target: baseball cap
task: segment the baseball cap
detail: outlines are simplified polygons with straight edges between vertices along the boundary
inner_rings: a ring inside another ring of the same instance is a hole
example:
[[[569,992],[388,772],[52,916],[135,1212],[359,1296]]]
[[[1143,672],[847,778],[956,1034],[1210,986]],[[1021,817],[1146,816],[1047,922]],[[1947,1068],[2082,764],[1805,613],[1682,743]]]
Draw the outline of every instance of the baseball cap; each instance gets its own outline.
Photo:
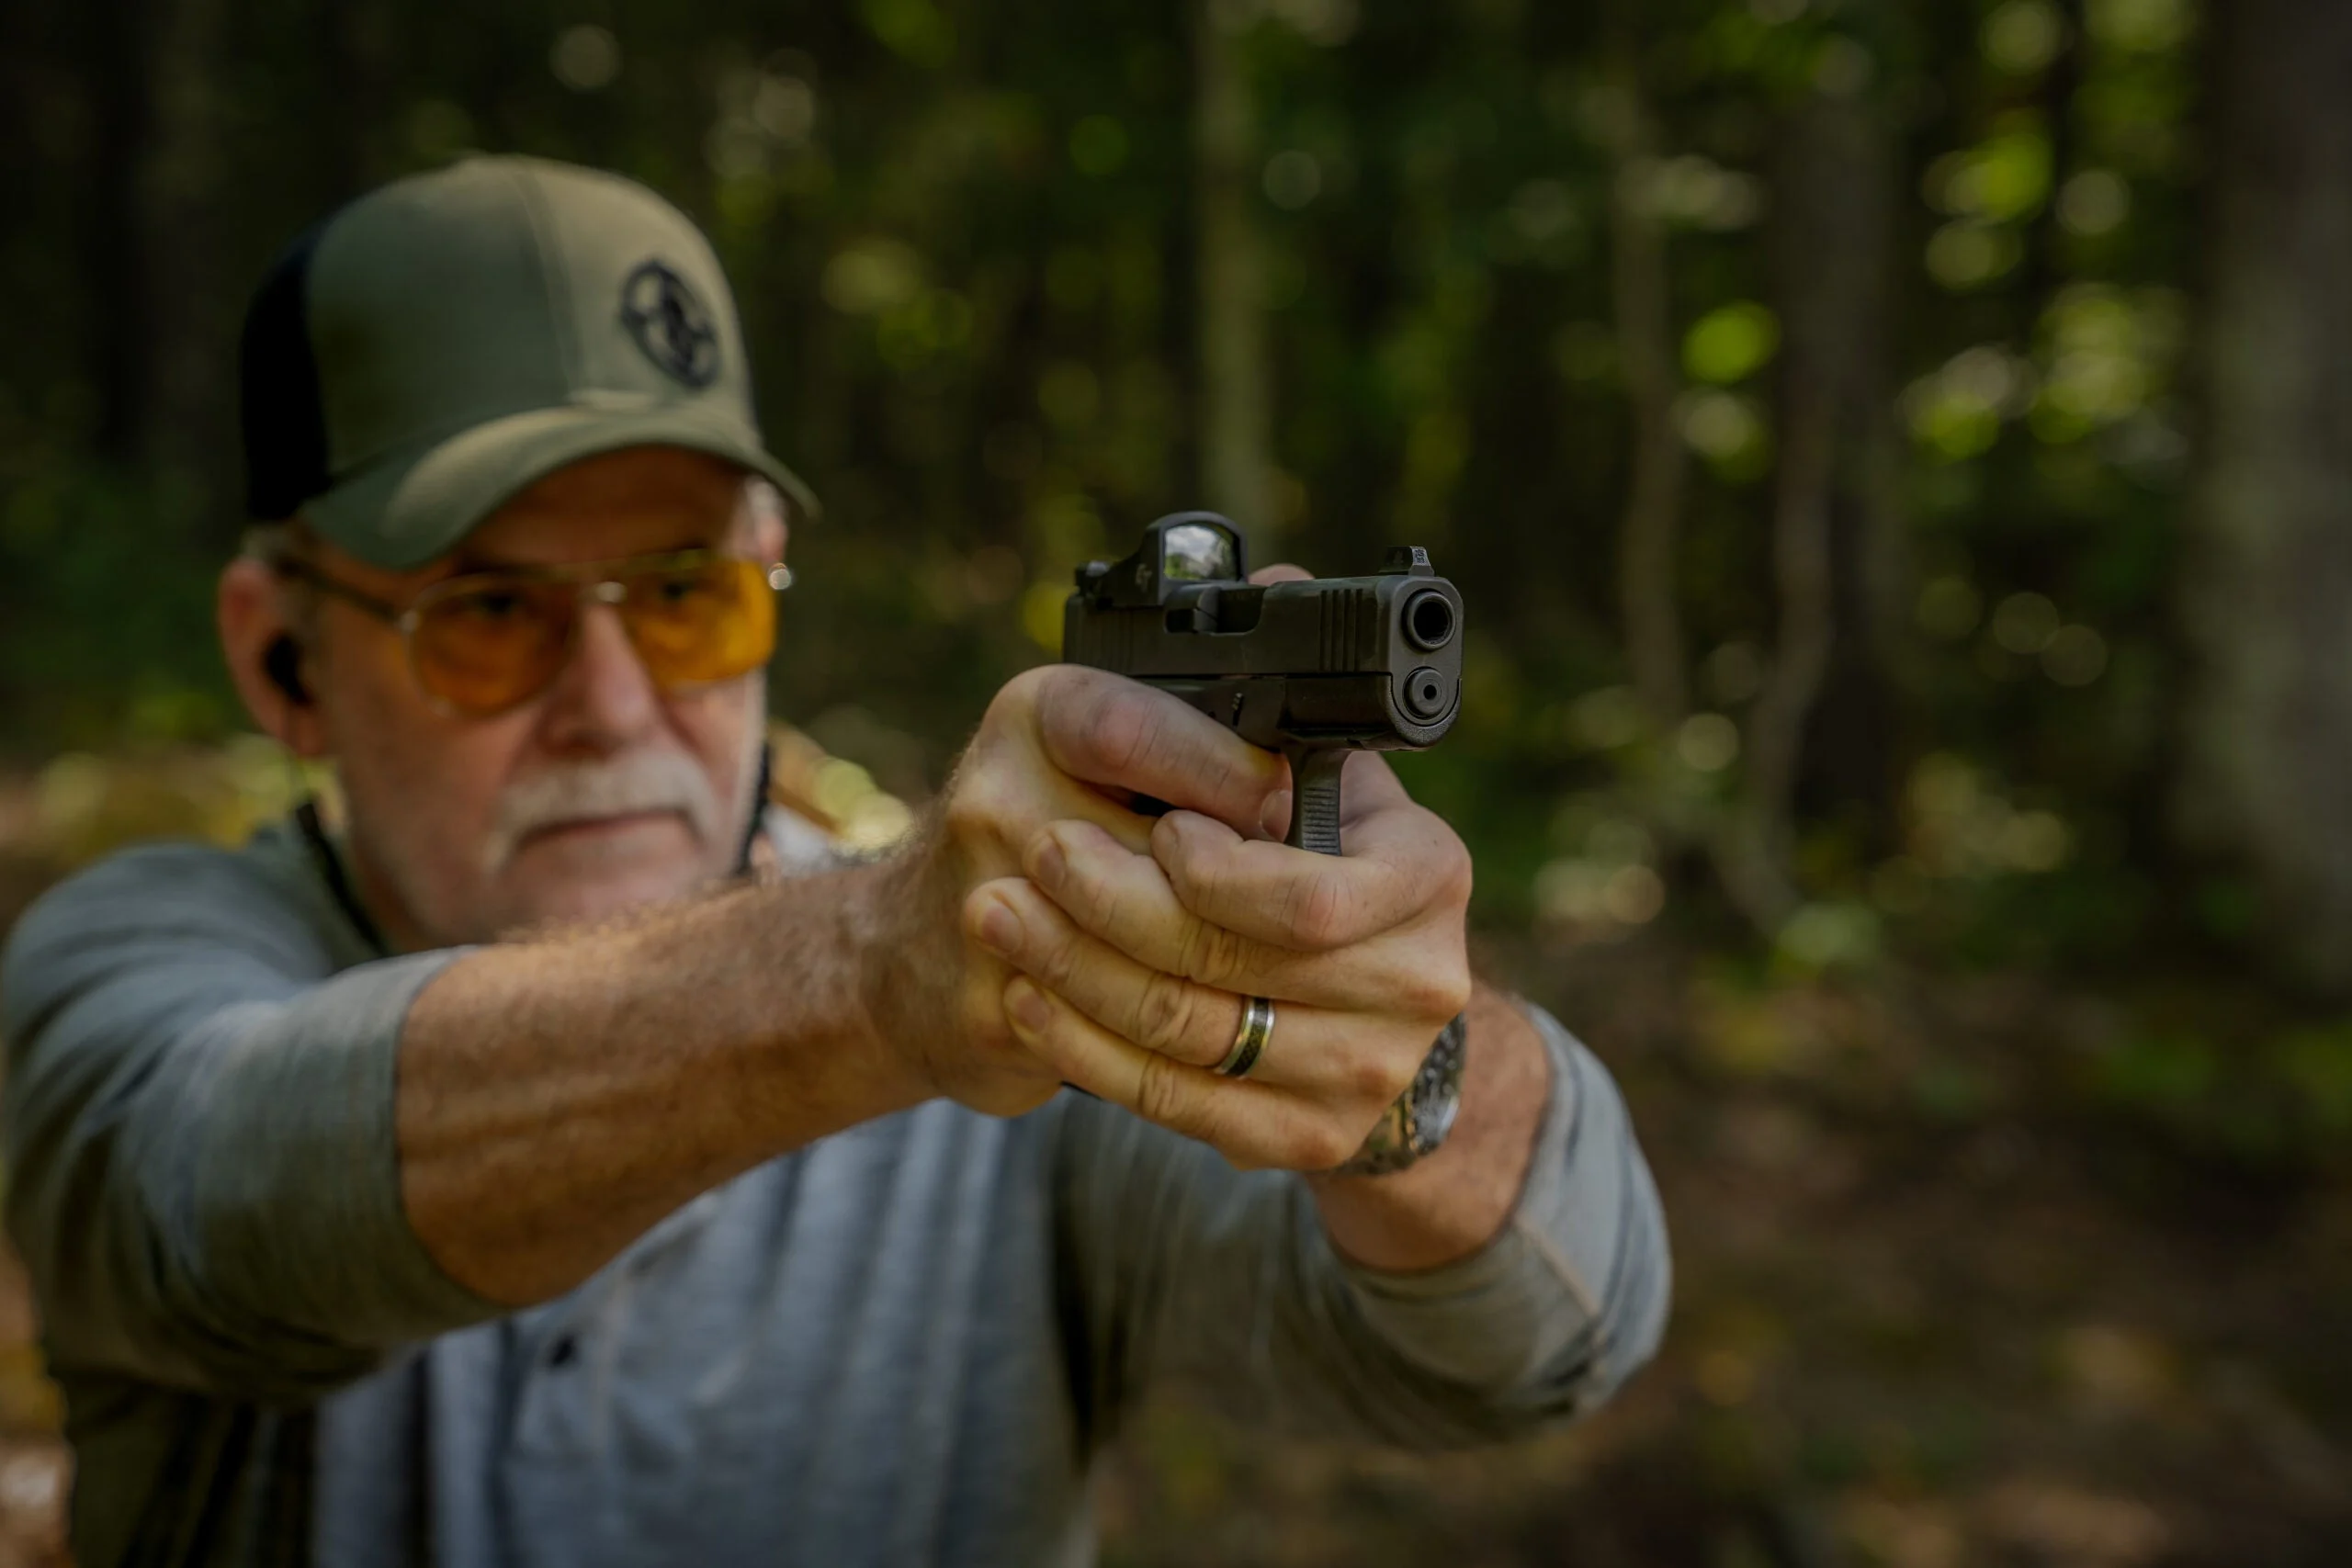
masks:
[[[811,513],[816,502],[805,484],[765,450],[753,416],[749,373],[734,300],[709,243],[682,212],[644,186],[617,175],[533,157],[478,156],[387,185],[353,201],[296,241],[272,267],[248,309],[240,349],[241,404],[250,514],[265,522],[301,515],[329,541],[366,561],[398,570],[442,555],[507,499],[554,469],[592,455],[637,445],[672,446],[707,453],[767,477]]]

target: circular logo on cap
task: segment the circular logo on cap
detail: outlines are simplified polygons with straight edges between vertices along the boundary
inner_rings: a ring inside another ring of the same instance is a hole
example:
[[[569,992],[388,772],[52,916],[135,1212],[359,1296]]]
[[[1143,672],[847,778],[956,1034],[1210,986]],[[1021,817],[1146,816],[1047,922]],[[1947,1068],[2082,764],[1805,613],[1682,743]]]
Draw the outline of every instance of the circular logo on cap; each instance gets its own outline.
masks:
[[[647,260],[631,273],[623,286],[622,318],[638,345],[661,370],[691,389],[707,387],[718,375],[720,355],[718,338],[709,311],[681,276],[660,260]]]

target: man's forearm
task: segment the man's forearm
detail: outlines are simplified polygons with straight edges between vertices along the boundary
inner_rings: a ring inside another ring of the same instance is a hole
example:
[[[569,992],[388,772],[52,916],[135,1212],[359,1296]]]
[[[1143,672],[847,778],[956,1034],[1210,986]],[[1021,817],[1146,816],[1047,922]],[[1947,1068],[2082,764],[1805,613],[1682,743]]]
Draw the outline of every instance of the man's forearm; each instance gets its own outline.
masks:
[[[1326,1229],[1342,1254],[1371,1268],[1399,1272],[1437,1267],[1470,1254],[1489,1241],[1504,1224],[1521,1191],[1550,1090],[1551,1063],[1534,1026],[1510,998],[1481,982],[1467,1010],[1467,1050],[1459,1117],[1444,1145],[1407,1170],[1387,1176],[1310,1178]]]
[[[878,865],[730,892],[608,926],[476,951],[453,963],[416,997],[401,1042],[397,1113],[402,1201],[426,1251],[458,1281],[489,1299],[517,1305],[546,1299],[577,1284],[670,1211],[741,1170],[826,1134],[921,1102],[930,1091],[901,1055],[884,1046],[869,1021],[863,972],[890,870]]]

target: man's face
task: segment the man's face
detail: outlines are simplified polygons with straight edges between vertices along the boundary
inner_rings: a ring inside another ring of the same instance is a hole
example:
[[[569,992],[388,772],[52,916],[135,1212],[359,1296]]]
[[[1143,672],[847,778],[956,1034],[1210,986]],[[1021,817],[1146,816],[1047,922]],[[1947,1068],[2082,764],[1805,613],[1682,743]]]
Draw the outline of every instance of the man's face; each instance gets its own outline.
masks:
[[[322,725],[350,808],[350,848],[361,886],[399,944],[413,947],[480,942],[532,923],[599,919],[637,905],[678,897],[732,871],[750,809],[764,712],[764,671],[695,688],[659,690],[631,647],[615,609],[592,600],[581,606],[571,654],[549,687],[514,708],[488,717],[463,717],[440,709],[417,682],[398,630],[351,604],[323,597],[311,670]],[[763,562],[782,558],[783,519],[752,502],[742,473],[728,464],[677,449],[645,447],[589,457],[539,480],[480,525],[451,556],[411,573],[383,572],[331,548],[318,551],[322,568],[343,581],[402,605],[428,584],[466,571],[614,560],[715,545]]]

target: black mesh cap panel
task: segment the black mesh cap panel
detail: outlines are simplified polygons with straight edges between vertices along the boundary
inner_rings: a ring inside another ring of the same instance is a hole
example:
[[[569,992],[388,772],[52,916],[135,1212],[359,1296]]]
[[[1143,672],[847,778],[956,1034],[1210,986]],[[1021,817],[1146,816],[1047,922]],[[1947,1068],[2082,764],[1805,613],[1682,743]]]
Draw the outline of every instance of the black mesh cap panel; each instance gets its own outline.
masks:
[[[273,265],[248,306],[239,346],[240,408],[248,514],[258,521],[280,521],[292,517],[305,501],[329,488],[328,441],[318,372],[308,329],[306,303],[311,260],[328,224],[322,221],[296,239]]]

